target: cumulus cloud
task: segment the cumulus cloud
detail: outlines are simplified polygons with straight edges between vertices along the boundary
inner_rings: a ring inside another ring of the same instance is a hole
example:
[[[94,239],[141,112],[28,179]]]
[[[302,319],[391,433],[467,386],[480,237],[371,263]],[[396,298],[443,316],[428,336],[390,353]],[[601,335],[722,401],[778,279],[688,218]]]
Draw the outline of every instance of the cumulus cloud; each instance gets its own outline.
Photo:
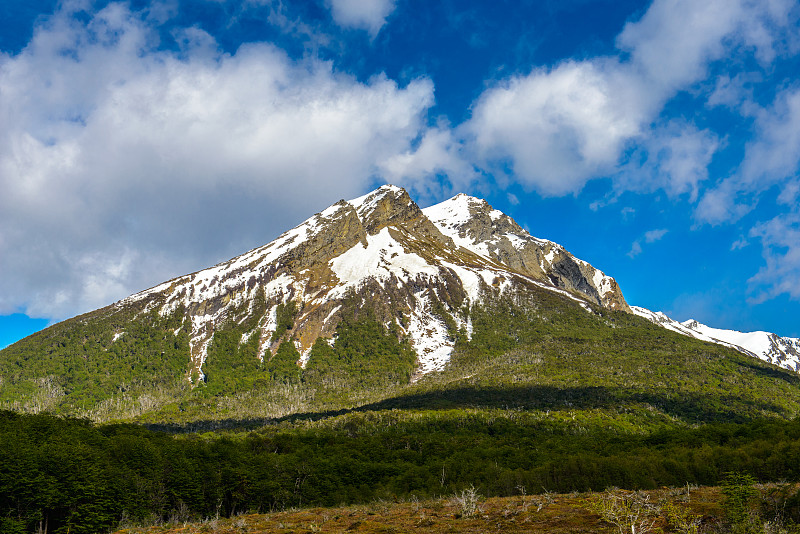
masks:
[[[689,0],[655,0],[641,19],[627,24],[617,39],[619,55],[566,62],[550,68],[535,69],[528,74],[511,77],[486,90],[473,106],[473,115],[465,129],[483,165],[497,169],[510,168],[521,183],[546,195],[561,195],[579,191],[589,179],[617,175],[621,156],[632,146],[665,143],[663,138],[653,135],[651,127],[667,102],[679,92],[706,78],[711,63],[722,58],[735,46],[750,49],[760,62],[768,62],[776,55],[774,41],[791,30],[786,26],[793,2],[785,1],[715,0],[704,2]],[[702,166],[713,152],[715,140],[706,132],[699,132],[688,122],[684,133],[671,132],[672,146],[663,146],[671,155],[666,161],[661,157],[651,167],[668,176],[659,178],[660,184],[675,192],[687,192],[694,198],[697,194],[697,183],[706,177]],[[622,173],[626,186],[637,189],[629,174]],[[640,181],[652,179],[654,174],[646,171]],[[698,150],[690,146],[691,141],[701,141]]]
[[[784,184],[800,169],[800,89],[792,88],[780,92],[771,107],[758,110],[755,125],[756,135],[754,140],[747,144],[743,161],[736,172],[705,193],[697,207],[695,215],[698,221],[715,225],[735,221],[751,210],[757,202],[760,193],[777,184]]]
[[[486,91],[475,104],[472,117],[465,127],[484,165],[510,162],[517,180],[548,195],[563,195],[580,189],[589,177],[601,174],[614,166],[626,140],[638,134],[646,114],[647,103],[640,102],[642,95],[631,89],[636,84],[614,59],[589,62],[566,62],[552,69],[538,69],[527,76],[512,78]]]
[[[395,8],[395,0],[328,0],[332,15],[335,22],[343,27],[367,30],[374,39],[386,22],[387,18]]]
[[[666,191],[671,197],[688,194],[690,202],[697,200],[701,184],[708,178],[708,166],[720,144],[716,135],[708,130],[701,130],[681,120],[674,120],[662,127],[656,127],[640,136],[637,145],[620,168],[615,177],[615,188],[619,191],[631,190],[645,192],[650,192],[660,189]]]
[[[772,107],[759,112],[756,121],[757,139],[747,146],[745,157],[741,169],[740,178],[742,185],[756,189],[767,187],[796,173],[800,159],[800,88],[795,88],[780,92]]]
[[[267,44],[244,45],[233,55],[219,53],[212,37],[194,28],[185,31],[180,52],[157,51],[157,38],[145,17],[115,3],[96,13],[76,18],[69,4],[37,29],[32,42],[18,55],[0,57],[0,247],[0,314],[23,308],[30,314],[60,318],[99,306],[163,280],[224,259],[274,238],[278,233],[342,197],[355,196],[371,185],[378,173],[404,157],[415,160],[407,166],[423,173],[428,145],[423,141],[421,154],[414,157],[414,140],[426,139],[426,112],[433,103],[433,85],[424,78],[402,86],[380,75],[364,83],[335,71],[329,63],[311,58],[295,64],[281,51]],[[448,151],[433,131],[427,143]]]

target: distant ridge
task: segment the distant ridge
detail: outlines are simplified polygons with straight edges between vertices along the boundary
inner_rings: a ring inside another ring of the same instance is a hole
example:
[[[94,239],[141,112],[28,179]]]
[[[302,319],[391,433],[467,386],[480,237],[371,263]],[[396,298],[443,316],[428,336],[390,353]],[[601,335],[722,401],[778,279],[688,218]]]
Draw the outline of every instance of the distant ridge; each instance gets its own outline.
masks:
[[[776,334],[762,331],[748,332],[743,332],[713,328],[691,319],[681,323],[670,318],[661,312],[654,312],[638,306],[630,306],[633,313],[663,327],[690,337],[727,346],[754,357],[796,372],[800,372],[800,338],[781,337]]]

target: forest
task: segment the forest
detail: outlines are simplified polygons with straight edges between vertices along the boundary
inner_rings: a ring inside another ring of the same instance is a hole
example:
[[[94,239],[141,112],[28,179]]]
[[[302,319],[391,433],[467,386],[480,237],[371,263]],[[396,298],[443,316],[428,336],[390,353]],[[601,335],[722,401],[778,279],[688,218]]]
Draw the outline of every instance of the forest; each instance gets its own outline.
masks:
[[[491,410],[429,410],[412,412],[386,412],[358,411],[318,422],[284,423],[250,432],[174,434],[129,424],[95,425],[87,421],[43,415],[22,415],[6,411],[0,414],[0,531],[7,533],[34,532],[45,526],[50,533],[99,533],[117,526],[120,522],[150,524],[168,520],[188,520],[250,512],[267,512],[301,506],[332,506],[385,499],[436,497],[474,486],[485,496],[519,495],[520,488],[561,493],[620,487],[635,489],[719,484],[729,472],[744,473],[758,481],[795,480],[800,479],[800,421],[756,421],[736,424],[712,423],[695,429],[667,430],[646,435],[632,435],[601,427],[602,421],[574,422]]]

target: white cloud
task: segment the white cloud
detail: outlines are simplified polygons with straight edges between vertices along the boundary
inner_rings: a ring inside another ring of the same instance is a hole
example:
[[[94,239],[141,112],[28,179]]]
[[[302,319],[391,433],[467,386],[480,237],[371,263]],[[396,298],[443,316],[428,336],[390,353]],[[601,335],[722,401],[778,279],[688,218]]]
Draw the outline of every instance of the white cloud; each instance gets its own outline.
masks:
[[[403,87],[380,75],[365,83],[334,71],[330,64],[312,58],[295,64],[280,50],[265,44],[243,46],[234,55],[220,54],[210,36],[197,30],[186,30],[180,54],[155,51],[155,36],[140,15],[114,3],[80,24],[66,7],[38,29],[30,45],[17,56],[0,56],[0,238],[0,314],[22,307],[35,316],[61,317],[91,309],[176,275],[203,267],[266,242],[310,214],[343,197],[355,196],[370,186],[379,172],[411,150],[414,139],[425,138],[427,109],[433,104],[433,87],[429,80],[416,80]],[[415,159],[420,178],[424,171],[425,150]]]
[[[334,20],[339,26],[367,30],[374,39],[386,22],[387,17],[393,12],[395,5],[395,0],[328,0]]]
[[[777,199],[779,203],[790,206],[795,206],[800,198],[800,178],[788,182],[784,185],[782,190]]]
[[[641,19],[627,24],[617,39],[617,44],[620,49],[630,54],[630,66],[637,71],[651,89],[660,92],[659,98],[663,98],[705,76],[708,61],[721,55],[724,49],[722,39],[738,28],[745,20],[744,2],[736,0],[709,0],[702,2],[691,0],[655,0]]]
[[[697,199],[702,182],[708,178],[708,167],[719,145],[717,137],[710,130],[700,130],[692,125],[679,120],[675,120],[662,127],[655,127],[639,138],[636,147],[614,177],[615,187],[618,191],[630,190],[651,192],[661,188],[671,196],[689,194],[689,200],[693,202]]]
[[[552,69],[538,69],[527,76],[511,78],[502,84],[486,91],[475,104],[472,117],[465,129],[476,147],[479,158],[486,164],[510,161],[517,180],[548,195],[561,195],[579,190],[588,179],[614,167],[626,140],[639,134],[646,115],[642,95],[631,89],[636,84],[614,59],[589,62],[566,62]]]
[[[426,200],[432,200],[453,192],[464,190],[477,176],[473,167],[461,153],[462,146],[453,136],[452,131],[444,125],[426,131],[417,145],[402,153],[396,154],[386,159],[381,165],[380,172],[387,182],[414,189]],[[450,185],[443,189],[442,180],[436,177],[447,176]]]
[[[645,232],[644,238],[646,243],[652,243],[657,241],[661,239],[668,233],[669,229],[656,229]]]
[[[642,253],[643,249],[642,246],[642,242],[649,244],[660,240],[668,233],[669,229],[656,229],[645,232],[642,238],[638,239],[632,243],[631,249],[627,254],[631,259]]]
[[[761,76],[755,73],[738,73],[732,77],[728,74],[722,74],[718,76],[714,82],[714,87],[707,99],[707,103],[709,107],[724,106],[732,108],[744,107],[743,112],[747,113],[752,104],[753,94],[753,85],[761,80]]]
[[[753,208],[755,204],[748,204],[743,201],[732,180],[726,180],[716,187],[705,192],[695,209],[695,217],[698,221],[716,226],[721,224],[738,220]]]
[[[746,146],[744,159],[736,173],[705,193],[697,207],[695,215],[698,221],[713,224],[720,224],[737,220],[752,209],[757,202],[760,193],[777,184],[782,184],[795,175],[800,167],[800,89],[792,88],[780,92],[770,108],[759,110],[756,115],[756,138]]]
[[[792,299],[800,299],[800,213],[794,212],[778,216],[769,221],[757,225],[750,231],[750,237],[760,238],[763,249],[763,255],[766,265],[760,269],[758,273],[749,280],[750,288],[754,295],[751,300],[752,303],[760,303],[784,293],[788,294]]]
[[[800,88],[794,88],[781,92],[770,109],[762,110],[758,113],[756,125],[758,138],[747,146],[745,157],[741,170],[741,179],[744,185],[757,188],[771,185],[795,173],[800,163]]]
[[[745,237],[741,235],[741,237],[732,243],[730,249],[731,251],[743,249],[749,245],[749,243]]]
[[[670,99],[708,76],[709,65],[737,48],[749,49],[761,62],[768,62],[777,54],[775,40],[792,32],[788,21],[793,2],[782,0],[763,2],[744,0],[655,0],[641,19],[627,24],[617,39],[619,56],[565,62],[550,69],[536,69],[526,75],[513,76],[486,90],[474,105],[472,118],[465,127],[481,164],[496,170],[510,167],[520,183],[545,195],[561,195],[580,191],[589,179],[616,175],[621,156],[632,146],[647,149],[649,144],[667,142],[652,126]],[[646,189],[653,187],[646,182],[654,178],[671,193],[687,192],[695,199],[698,181],[705,179],[704,168],[716,146],[716,140],[707,132],[699,131],[688,122],[681,122],[684,132],[671,132],[670,146],[664,146],[673,156],[658,161],[658,173],[644,172],[638,183],[629,175],[624,177],[625,188]],[[690,145],[695,141],[701,142],[697,148]]]
[[[630,258],[634,258],[642,252],[642,247],[640,241],[639,242],[638,240],[633,242],[631,249],[627,254]]]

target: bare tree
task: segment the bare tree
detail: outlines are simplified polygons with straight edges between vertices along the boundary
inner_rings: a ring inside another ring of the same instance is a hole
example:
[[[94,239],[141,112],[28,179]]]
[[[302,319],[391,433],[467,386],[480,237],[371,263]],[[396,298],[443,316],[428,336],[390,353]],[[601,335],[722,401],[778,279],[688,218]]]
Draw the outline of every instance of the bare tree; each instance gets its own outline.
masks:
[[[603,520],[617,527],[619,534],[645,534],[653,532],[653,528],[660,512],[660,508],[650,502],[650,496],[643,492],[631,492],[619,490],[609,490],[588,502],[588,509],[600,515]]]

